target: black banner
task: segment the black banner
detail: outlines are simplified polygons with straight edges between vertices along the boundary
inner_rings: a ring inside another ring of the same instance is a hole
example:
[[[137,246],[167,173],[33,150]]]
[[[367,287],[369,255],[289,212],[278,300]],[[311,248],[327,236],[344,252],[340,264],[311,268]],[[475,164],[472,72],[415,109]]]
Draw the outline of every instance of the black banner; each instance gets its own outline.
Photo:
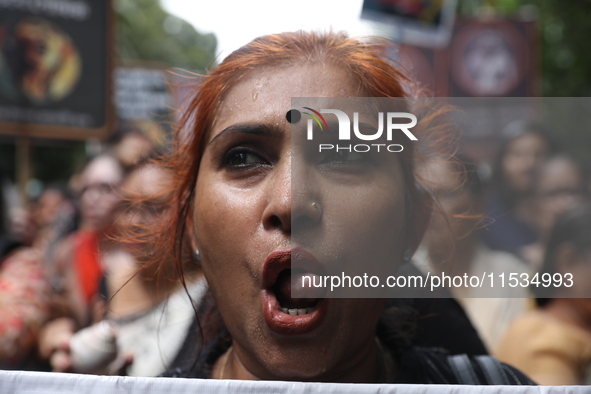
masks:
[[[112,13],[110,1],[68,0],[0,0],[0,133],[56,138],[83,139],[91,137],[105,137],[109,132],[112,114],[111,103],[111,23]]]

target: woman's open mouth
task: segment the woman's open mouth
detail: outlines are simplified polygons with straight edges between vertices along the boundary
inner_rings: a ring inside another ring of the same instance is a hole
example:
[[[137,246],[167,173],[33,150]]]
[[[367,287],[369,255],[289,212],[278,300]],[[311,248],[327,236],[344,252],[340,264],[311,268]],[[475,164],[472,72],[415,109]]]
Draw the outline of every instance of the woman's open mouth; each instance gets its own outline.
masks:
[[[315,276],[320,276],[323,271],[322,267],[316,258],[307,251],[300,249],[295,249],[291,251],[280,251],[271,253],[266,259],[263,270],[263,289],[262,296],[264,317],[267,324],[271,330],[277,333],[287,335],[295,335],[308,333],[318,326],[322,321],[327,312],[328,300],[323,297],[325,289],[309,287],[305,289],[300,288],[297,293],[304,296],[303,298],[292,298],[292,284],[301,284],[304,277],[310,277],[310,284]]]

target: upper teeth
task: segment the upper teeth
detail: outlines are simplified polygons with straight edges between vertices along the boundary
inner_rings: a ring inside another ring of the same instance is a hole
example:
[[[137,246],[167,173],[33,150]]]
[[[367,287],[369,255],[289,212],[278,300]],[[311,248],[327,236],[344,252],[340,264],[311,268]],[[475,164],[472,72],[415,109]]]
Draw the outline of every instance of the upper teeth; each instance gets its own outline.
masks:
[[[283,313],[291,315],[291,316],[304,315],[312,312],[314,308],[287,308],[281,307]]]

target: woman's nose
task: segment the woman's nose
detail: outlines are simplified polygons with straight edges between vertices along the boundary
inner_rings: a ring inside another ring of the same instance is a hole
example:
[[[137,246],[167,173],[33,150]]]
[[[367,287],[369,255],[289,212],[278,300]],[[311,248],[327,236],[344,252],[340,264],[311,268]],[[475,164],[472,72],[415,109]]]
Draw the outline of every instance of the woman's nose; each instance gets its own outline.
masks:
[[[298,231],[307,229],[318,224],[322,215],[322,208],[320,199],[315,185],[313,172],[309,166],[295,158],[289,157],[275,170],[272,182],[269,183],[269,203],[265,211],[263,222],[267,228],[279,228],[290,235],[293,230]]]
[[[291,174],[289,158],[285,158],[280,161],[266,183],[267,204],[263,212],[263,225],[267,230],[278,229],[287,234],[291,234],[291,202],[292,198],[291,185]]]

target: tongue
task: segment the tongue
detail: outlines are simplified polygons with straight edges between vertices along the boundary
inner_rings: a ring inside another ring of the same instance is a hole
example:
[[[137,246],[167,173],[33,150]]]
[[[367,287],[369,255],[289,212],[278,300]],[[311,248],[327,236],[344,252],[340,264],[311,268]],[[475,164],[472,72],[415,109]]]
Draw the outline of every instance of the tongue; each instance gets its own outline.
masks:
[[[292,270],[284,270],[279,276],[275,288],[275,294],[281,306],[289,308],[304,308],[313,307],[317,302],[319,297],[314,297],[320,295],[317,289],[314,288],[310,289],[301,287],[302,279],[304,275],[314,276],[313,274],[307,273],[294,273],[292,278]],[[302,298],[292,298],[292,279],[294,279],[295,283],[299,284],[298,288],[294,287],[293,289],[296,294],[303,296]]]

